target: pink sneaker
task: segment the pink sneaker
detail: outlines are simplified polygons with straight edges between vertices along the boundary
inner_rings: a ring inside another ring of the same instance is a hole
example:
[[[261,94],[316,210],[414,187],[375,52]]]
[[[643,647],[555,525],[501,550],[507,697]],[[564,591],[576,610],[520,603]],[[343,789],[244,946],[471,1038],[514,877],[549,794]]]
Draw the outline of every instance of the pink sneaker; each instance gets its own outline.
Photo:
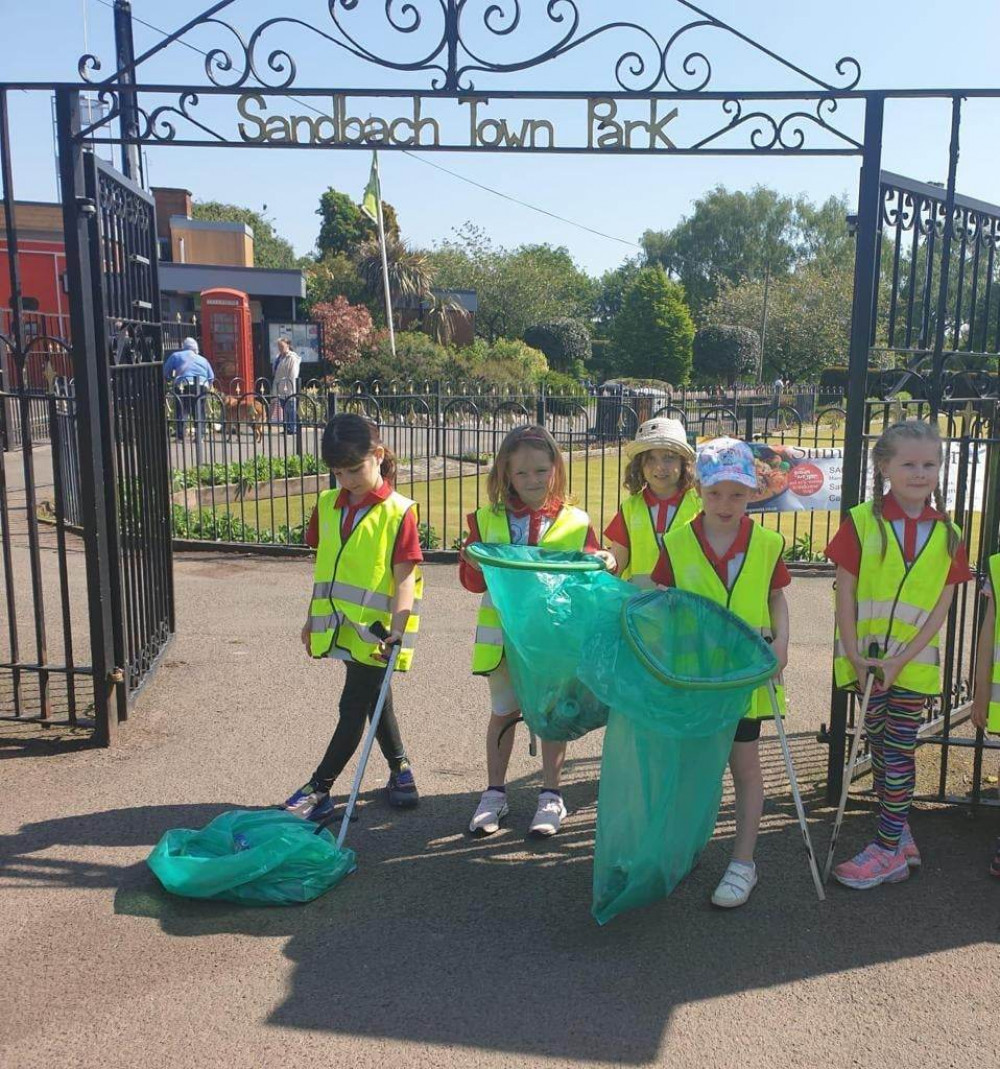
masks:
[[[846,886],[856,889],[868,889],[884,883],[896,883],[907,879],[909,875],[909,867],[901,850],[894,851],[888,850],[877,843],[871,843],[852,859],[835,867],[833,873],[836,879]]]
[[[900,851],[906,860],[907,864],[910,869],[920,868],[922,861],[919,850],[916,844],[908,824],[905,824],[899,844]]]

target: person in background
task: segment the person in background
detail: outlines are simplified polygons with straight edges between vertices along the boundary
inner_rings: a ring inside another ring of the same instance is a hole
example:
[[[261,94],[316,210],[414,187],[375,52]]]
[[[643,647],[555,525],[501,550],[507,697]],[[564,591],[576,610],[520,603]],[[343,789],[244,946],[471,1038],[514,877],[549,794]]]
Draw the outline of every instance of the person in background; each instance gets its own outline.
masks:
[[[187,419],[191,420],[195,428],[196,438],[200,439],[202,422],[198,414],[198,407],[202,394],[215,382],[214,372],[208,360],[200,354],[198,341],[192,337],[185,337],[182,342],[181,348],[170,355],[164,363],[163,372],[168,388],[174,391],[177,415],[174,423],[176,440],[183,440]]]
[[[273,370],[273,394],[282,406],[286,434],[294,434],[298,431],[297,408],[297,400],[301,359],[291,346],[287,338],[282,337],[277,340],[278,351]]]

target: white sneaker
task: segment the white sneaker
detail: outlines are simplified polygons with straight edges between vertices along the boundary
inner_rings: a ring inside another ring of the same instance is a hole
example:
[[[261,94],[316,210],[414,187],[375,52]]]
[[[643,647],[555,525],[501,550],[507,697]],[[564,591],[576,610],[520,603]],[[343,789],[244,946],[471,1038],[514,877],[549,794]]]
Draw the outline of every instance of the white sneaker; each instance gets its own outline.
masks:
[[[487,836],[496,833],[499,829],[501,821],[508,815],[509,811],[505,792],[492,790],[487,790],[482,794],[476,810],[469,826],[469,831],[473,834],[479,836]]]
[[[713,905],[722,908],[734,908],[745,904],[758,881],[756,866],[752,863],[748,865],[731,860],[711,899]]]
[[[548,791],[543,790],[539,796],[538,806],[534,817],[529,828],[529,835],[540,837],[551,837],[559,832],[562,820],[567,816],[567,810],[561,796]]]

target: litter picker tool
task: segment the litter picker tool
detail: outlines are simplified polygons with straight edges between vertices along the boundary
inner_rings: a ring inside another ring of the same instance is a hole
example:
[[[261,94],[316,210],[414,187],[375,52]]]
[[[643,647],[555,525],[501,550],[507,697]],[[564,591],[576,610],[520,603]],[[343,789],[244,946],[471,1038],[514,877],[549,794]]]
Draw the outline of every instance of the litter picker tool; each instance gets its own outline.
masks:
[[[812,845],[793,762],[782,717],[780,711],[773,678],[768,680],[767,685],[782,753],[807,854],[810,870],[819,900],[824,902],[825,894]]]
[[[847,800],[856,764],[866,717],[876,674],[874,669],[869,667],[859,715],[852,740],[847,768],[843,783],[823,874],[823,883],[827,882],[831,872],[838,838],[845,812]],[[868,658],[873,659],[878,657],[880,647],[873,641],[868,648]]]
[[[342,818],[337,840],[337,847],[343,846],[353,814],[357,798],[379,725],[402,643],[396,643],[391,648],[383,680],[364,740],[360,757],[347,804]],[[389,637],[389,633],[381,622],[377,621],[369,626],[370,633],[381,641]],[[317,828],[317,834],[333,820],[332,816]]]

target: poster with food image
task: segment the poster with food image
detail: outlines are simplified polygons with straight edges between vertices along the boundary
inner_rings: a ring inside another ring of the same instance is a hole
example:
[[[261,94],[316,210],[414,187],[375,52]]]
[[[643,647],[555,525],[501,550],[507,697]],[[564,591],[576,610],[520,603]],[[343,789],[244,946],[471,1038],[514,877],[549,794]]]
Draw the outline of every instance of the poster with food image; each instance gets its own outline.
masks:
[[[817,511],[839,511],[841,506],[843,467],[843,449],[838,447],[804,447],[783,443],[752,442],[751,446],[754,456],[757,479],[757,492],[748,510],[752,512]],[[945,459],[945,469],[942,476],[947,509],[953,510],[956,502],[956,476],[960,461],[960,445],[950,442]],[[986,446],[980,446],[978,459],[974,460],[975,480],[965,491],[972,494],[973,511],[980,511],[984,500],[986,471]],[[868,471],[866,485],[866,498],[872,494],[872,473]]]

